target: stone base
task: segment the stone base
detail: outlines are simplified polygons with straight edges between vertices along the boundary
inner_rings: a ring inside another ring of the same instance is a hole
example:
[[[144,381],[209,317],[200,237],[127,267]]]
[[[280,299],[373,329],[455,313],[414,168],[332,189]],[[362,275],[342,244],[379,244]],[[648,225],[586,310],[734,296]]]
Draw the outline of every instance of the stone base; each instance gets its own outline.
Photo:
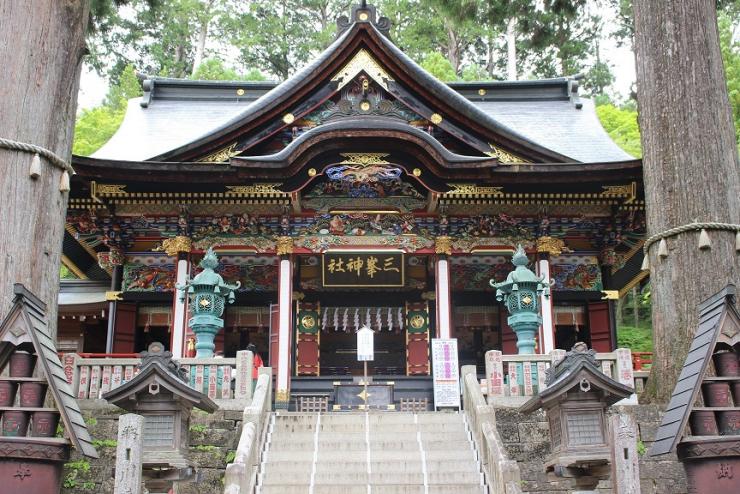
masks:
[[[0,477],[2,484],[0,491],[28,494],[46,494],[59,492],[61,487],[63,464],[69,460],[70,446],[66,440],[57,438],[5,437],[0,437]]]

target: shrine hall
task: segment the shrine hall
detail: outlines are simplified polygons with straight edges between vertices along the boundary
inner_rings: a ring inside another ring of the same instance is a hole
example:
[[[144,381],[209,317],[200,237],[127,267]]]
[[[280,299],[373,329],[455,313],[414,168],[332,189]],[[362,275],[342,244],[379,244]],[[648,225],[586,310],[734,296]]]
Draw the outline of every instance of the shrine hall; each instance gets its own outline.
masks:
[[[536,338],[536,353],[570,348],[579,340],[601,353],[616,349],[616,299],[647,276],[640,270],[645,224],[641,161],[620,150],[600,125],[592,101],[579,95],[579,77],[516,81],[440,82],[402,52],[389,36],[387,19],[377,18],[374,8],[353,10],[351,19],[340,20],[336,40],[305,67],[283,82],[199,81],[149,77],[143,80],[144,96],[130,101],[123,123],[112,139],[91,157],[75,157],[62,261],[79,279],[61,282],[58,340],[59,351],[128,357],[159,341],[178,358],[195,356],[187,297],[179,297],[175,287],[199,272],[198,263],[210,247],[219,256],[217,272],[227,283],[239,284],[233,304],[225,306],[223,329],[215,336],[216,354],[229,359],[252,343],[276,376],[276,402],[287,404],[292,390],[363,372],[356,358],[356,331],[364,325],[375,331],[375,356],[367,372],[402,384],[429,381],[431,339],[457,338],[460,364],[483,367],[486,350],[517,354],[516,337],[489,281],[502,282],[514,268],[510,260],[518,245],[524,246],[532,270],[553,284],[540,301],[542,322]]]

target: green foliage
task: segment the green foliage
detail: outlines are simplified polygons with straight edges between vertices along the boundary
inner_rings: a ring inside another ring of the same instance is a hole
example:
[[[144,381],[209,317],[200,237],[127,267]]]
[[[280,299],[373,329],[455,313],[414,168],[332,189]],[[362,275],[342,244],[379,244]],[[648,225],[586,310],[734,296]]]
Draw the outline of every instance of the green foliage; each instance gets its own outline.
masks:
[[[202,452],[210,452],[214,451],[218,449],[216,446],[210,445],[194,445],[196,446],[191,446],[191,448],[197,451]]]
[[[203,433],[204,432],[208,429],[207,426],[199,424],[195,424],[197,425],[191,425],[189,428],[190,431],[193,432]]]
[[[236,455],[236,451],[233,450],[229,450],[226,455],[225,458],[225,463],[228,464],[233,463],[235,459]]]
[[[87,426],[93,426],[97,425],[97,419],[94,417],[87,417],[89,418],[85,419],[85,422]]]
[[[232,81],[244,80],[245,81],[265,81],[266,77],[257,69],[252,69],[243,75],[238,74],[236,70],[226,67],[221,59],[217,58],[211,58],[203,61],[190,77],[190,79],[199,80],[209,80]]]
[[[84,474],[90,471],[90,464],[87,460],[82,459],[66,463],[65,467],[70,471],[65,477],[63,481],[63,487],[68,488],[74,488],[78,486],[78,478],[81,473]],[[85,490],[90,488],[85,486],[89,482],[85,482],[81,485]]]
[[[601,95],[605,94],[607,89],[612,85],[615,79],[610,66],[606,63],[598,60],[588,71],[583,82],[584,89],[593,95]]]
[[[638,440],[637,443],[637,452],[639,456],[643,456],[646,454],[647,450],[646,446],[642,440]]]
[[[448,82],[457,80],[457,75],[450,61],[438,52],[433,52],[426,55],[420,65],[427,71],[438,79]]]
[[[92,441],[92,443],[95,448],[113,448],[117,447],[117,442],[116,440],[106,439],[96,439]]]
[[[72,272],[64,265],[62,264],[60,267],[60,279],[77,279],[77,276]]]
[[[102,106],[85,110],[78,116],[75,128],[75,135],[73,145],[73,153],[82,156],[87,156],[93,153],[97,150],[109,140],[119,127],[124,118],[125,110],[120,110],[116,111],[106,106]]]
[[[617,330],[618,348],[629,348],[635,352],[652,352],[653,348],[652,329],[648,327],[619,326]]]
[[[630,154],[638,158],[642,156],[640,137],[640,133],[637,120],[637,111],[627,108],[620,108],[616,107],[612,104],[605,104],[596,108],[596,112],[603,127],[614,141],[624,150]]]
[[[90,109],[83,110],[78,116],[75,127],[75,132],[73,146],[73,153],[82,156],[88,156],[96,151],[109,140],[119,127],[125,115],[128,100],[144,94],[132,65],[127,65],[120,74],[118,83],[110,87],[108,94],[103,105]]]

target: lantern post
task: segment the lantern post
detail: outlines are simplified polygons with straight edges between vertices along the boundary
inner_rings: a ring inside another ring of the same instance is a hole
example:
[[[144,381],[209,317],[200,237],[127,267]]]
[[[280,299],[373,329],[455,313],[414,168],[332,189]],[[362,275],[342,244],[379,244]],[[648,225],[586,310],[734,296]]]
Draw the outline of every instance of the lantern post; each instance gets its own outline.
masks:
[[[218,264],[218,259],[214,251],[210,247],[199,265],[204,270],[193,278],[177,286],[181,298],[185,297],[186,290],[189,297],[189,305],[192,316],[188,322],[196,337],[196,358],[213,358],[215,348],[214,339],[217,333],[223,328],[224,324],[222,317],[226,300],[232,304],[234,300],[234,291],[240,287],[240,281],[233,285],[226,284],[222,277],[214,271]]]
[[[528,263],[528,259],[523,247],[519,244],[512,259],[515,269],[509,274],[504,282],[498,283],[490,279],[490,285],[496,289],[496,300],[504,302],[510,314],[507,321],[517,336],[517,348],[519,354],[535,354],[535,337],[542,322],[542,318],[539,314],[539,295],[549,296],[551,281],[538,276],[526,267]]]

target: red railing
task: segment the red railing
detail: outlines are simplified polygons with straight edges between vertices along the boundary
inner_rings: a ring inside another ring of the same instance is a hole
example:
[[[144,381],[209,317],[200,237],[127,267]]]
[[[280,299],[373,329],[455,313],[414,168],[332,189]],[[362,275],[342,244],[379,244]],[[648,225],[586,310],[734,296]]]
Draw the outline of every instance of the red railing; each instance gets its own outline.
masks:
[[[632,352],[633,370],[638,371],[642,370],[646,367],[650,367],[652,364],[652,360],[653,352]]]

